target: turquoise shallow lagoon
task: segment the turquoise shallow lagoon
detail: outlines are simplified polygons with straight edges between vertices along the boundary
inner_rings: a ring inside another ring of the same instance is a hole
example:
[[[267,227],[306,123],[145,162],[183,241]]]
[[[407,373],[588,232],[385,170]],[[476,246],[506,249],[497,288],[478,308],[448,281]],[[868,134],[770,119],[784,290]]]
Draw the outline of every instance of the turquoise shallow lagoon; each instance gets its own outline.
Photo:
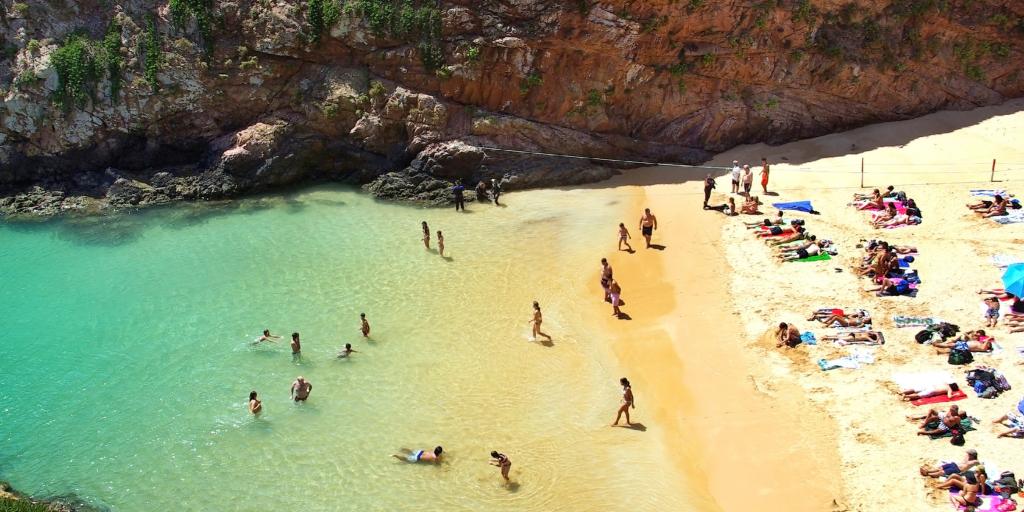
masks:
[[[381,204],[353,191],[324,186],[280,197],[257,198],[220,205],[185,205],[111,217],[0,225],[0,309],[5,331],[0,362],[0,477],[25,492],[39,496],[73,494],[90,503],[115,510],[536,510],[681,509],[683,493],[653,434],[606,427],[618,402],[618,371],[591,319],[610,312],[591,293],[600,254],[587,251],[602,237],[612,249],[623,210],[613,191],[589,191],[585,208],[580,191],[547,191],[508,195],[509,208],[472,204],[468,214]],[[388,456],[400,448],[426,448],[443,444],[447,461],[438,467],[399,463]],[[287,343],[251,345],[263,327],[283,336],[299,330],[303,341],[302,359],[293,361]],[[553,347],[529,342],[530,302],[541,301]],[[448,260],[422,248],[419,221],[445,231]],[[492,448],[510,454],[515,485],[505,487],[487,460]],[[315,385],[308,404],[289,402],[289,385],[300,374]],[[247,393],[259,390],[266,412],[256,420],[245,411]],[[370,342],[357,334],[359,312],[366,312],[374,330]],[[360,351],[347,361],[334,356],[345,341]]]

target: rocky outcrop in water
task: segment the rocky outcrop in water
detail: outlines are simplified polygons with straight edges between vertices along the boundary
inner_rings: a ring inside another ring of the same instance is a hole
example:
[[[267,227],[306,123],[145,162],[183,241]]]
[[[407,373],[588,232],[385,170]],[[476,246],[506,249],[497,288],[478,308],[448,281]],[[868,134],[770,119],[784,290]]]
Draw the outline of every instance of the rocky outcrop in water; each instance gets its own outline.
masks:
[[[873,122],[906,118],[944,108],[968,108],[1023,94],[1024,3],[993,0],[726,0],[558,0],[175,0],[0,1],[0,195],[0,212],[51,213],[143,205],[176,200],[221,198],[307,181],[337,181],[364,185],[384,197],[441,201],[439,184],[451,179],[477,180],[508,176],[511,187],[578,183],[606,177],[614,171],[589,163],[480,150],[489,147],[631,159],[695,162],[736,144],[761,141],[775,143]]]

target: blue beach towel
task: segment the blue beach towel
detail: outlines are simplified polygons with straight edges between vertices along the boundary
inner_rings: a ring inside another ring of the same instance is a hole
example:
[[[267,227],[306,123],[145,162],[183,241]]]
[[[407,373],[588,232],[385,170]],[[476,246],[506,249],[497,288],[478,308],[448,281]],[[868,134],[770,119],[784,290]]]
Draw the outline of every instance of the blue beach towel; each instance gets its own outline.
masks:
[[[800,337],[802,343],[809,345],[816,345],[816,339],[813,333],[808,331],[803,333]]]
[[[790,210],[808,213],[816,213],[814,210],[810,201],[797,201],[793,202],[787,202],[773,203],[772,206],[779,210]]]

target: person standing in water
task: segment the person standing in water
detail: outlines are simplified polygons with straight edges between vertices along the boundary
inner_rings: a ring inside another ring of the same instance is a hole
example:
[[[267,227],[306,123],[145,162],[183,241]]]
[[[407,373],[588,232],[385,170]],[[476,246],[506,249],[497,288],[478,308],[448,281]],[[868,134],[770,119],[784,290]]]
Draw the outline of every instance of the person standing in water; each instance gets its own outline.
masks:
[[[767,186],[769,179],[769,174],[770,172],[769,165],[766,158],[762,157],[761,161],[762,163],[762,169],[760,173],[761,183],[764,195],[768,195]]]
[[[630,408],[635,408],[634,398],[629,381],[624,377],[619,380],[623,388],[623,395],[622,404],[619,409],[615,421],[612,426],[617,426],[620,418],[624,413],[626,417],[626,425],[632,425],[630,418],[629,411]]]
[[[453,188],[453,192],[456,212],[460,210],[465,211],[464,200],[464,195],[465,187],[461,182],[457,182]]]
[[[499,206],[499,197],[502,192],[500,182],[492,178],[491,181],[491,192],[494,204]]]
[[[360,317],[361,323],[360,330],[364,338],[369,337],[371,329],[366,317],[365,313],[360,313]]]
[[[492,460],[490,464],[500,468],[501,474],[505,481],[509,482],[509,473],[511,466],[511,461],[506,455],[493,450],[490,455],[491,455]]]
[[[442,231],[438,230],[437,233],[437,241],[439,253],[443,258],[444,255],[444,240],[443,236]]]
[[[620,317],[622,314],[619,307],[621,300],[621,288],[617,281],[612,278],[609,284],[609,293],[613,310],[613,316]]]
[[[538,335],[545,337],[549,341],[553,340],[550,336],[540,330],[543,320],[540,306],[538,302],[534,300],[533,305],[534,313],[531,321],[532,327],[532,341],[536,341]]]
[[[430,250],[430,230],[428,225],[426,221],[422,221],[423,239],[424,244],[426,249]]]
[[[305,380],[303,376],[299,376],[293,383],[291,389],[291,398],[296,402],[302,401],[303,402],[307,400],[312,388],[311,383]]]
[[[291,339],[291,347],[293,355],[294,356],[300,355],[301,349],[300,334],[297,332],[293,332]]]
[[[653,231],[657,229],[657,219],[651,212],[649,208],[645,208],[644,214],[640,220],[640,228],[646,242],[646,249],[651,247],[650,241],[653,234]]]
[[[634,251],[628,241],[631,237],[629,232],[623,223],[619,223],[619,235],[618,250],[622,251],[622,245],[625,244],[628,252]]]
[[[708,208],[708,201],[710,200],[711,192],[715,187],[715,181],[710,174],[707,174],[705,179],[704,186],[704,198],[703,207],[706,211]]]
[[[264,329],[262,336],[258,338],[255,342],[257,344],[264,341],[271,342],[275,339],[280,339],[280,336],[272,335],[268,329]]]
[[[351,347],[353,346],[349,343],[346,343],[342,350],[339,353],[337,357],[340,358],[347,358],[353,353],[358,352]]]
[[[602,288],[604,293],[604,300],[610,303],[611,299],[609,289],[610,283],[613,277],[613,270],[606,258],[602,258],[601,261],[602,268],[600,282]]]
[[[261,413],[262,409],[262,402],[258,398],[257,392],[254,389],[249,395],[248,408],[249,412],[255,416],[257,416]]]

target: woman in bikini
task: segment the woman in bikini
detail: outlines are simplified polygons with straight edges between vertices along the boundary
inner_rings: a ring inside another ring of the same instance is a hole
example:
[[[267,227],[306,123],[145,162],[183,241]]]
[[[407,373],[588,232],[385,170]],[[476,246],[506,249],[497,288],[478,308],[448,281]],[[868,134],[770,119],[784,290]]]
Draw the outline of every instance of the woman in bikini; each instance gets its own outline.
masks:
[[[443,236],[442,231],[438,230],[437,233],[437,241],[439,253],[443,258],[444,255],[444,240]]]
[[[757,208],[762,204],[757,196],[752,196],[752,195],[747,198],[742,206],[741,205],[740,213],[753,215],[762,213]]]
[[[490,464],[500,468],[501,474],[505,481],[509,481],[509,473],[511,466],[511,461],[506,455],[493,450],[490,455],[493,459]]]
[[[626,425],[632,425],[629,414],[629,409],[631,408],[635,409],[634,397],[632,392],[630,383],[627,378],[624,377],[619,380],[623,388],[623,396],[622,403],[618,411],[615,421],[611,426],[617,426],[621,417],[624,413],[626,417]]]
[[[621,287],[615,279],[612,279],[609,284],[609,293],[613,309],[613,316],[621,317],[622,313],[619,307],[621,303]]]
[[[878,190],[876,189],[872,194],[871,198],[869,199],[861,205],[856,208],[862,210],[882,210],[885,208],[885,204],[884,200]]]
[[[958,509],[962,507],[979,507],[984,503],[979,494],[981,487],[974,472],[967,472],[964,476],[965,481],[961,494],[950,494],[950,500]]]
[[[862,344],[865,345],[881,345],[886,344],[883,333],[872,331],[865,332],[850,332],[833,335],[827,335],[822,337],[822,341],[835,341],[842,345]]]
[[[248,407],[249,412],[255,416],[257,416],[261,413],[262,409],[262,402],[258,398],[257,392],[255,390],[250,392],[249,396]]]
[[[538,302],[534,300],[533,305],[534,313],[531,321],[532,327],[532,341],[536,341],[538,335],[545,337],[549,341],[553,340],[550,336],[541,331],[541,325],[543,321],[541,310]]]
[[[634,251],[628,241],[631,237],[629,232],[623,223],[619,223],[619,235],[618,250],[622,251],[622,245],[625,244],[628,252]]]
[[[423,239],[424,244],[426,249],[430,250],[430,230],[428,225],[426,221],[422,221]]]
[[[892,219],[898,214],[894,203],[886,203],[884,210],[873,214],[872,226],[876,227],[880,227],[883,223]]]

